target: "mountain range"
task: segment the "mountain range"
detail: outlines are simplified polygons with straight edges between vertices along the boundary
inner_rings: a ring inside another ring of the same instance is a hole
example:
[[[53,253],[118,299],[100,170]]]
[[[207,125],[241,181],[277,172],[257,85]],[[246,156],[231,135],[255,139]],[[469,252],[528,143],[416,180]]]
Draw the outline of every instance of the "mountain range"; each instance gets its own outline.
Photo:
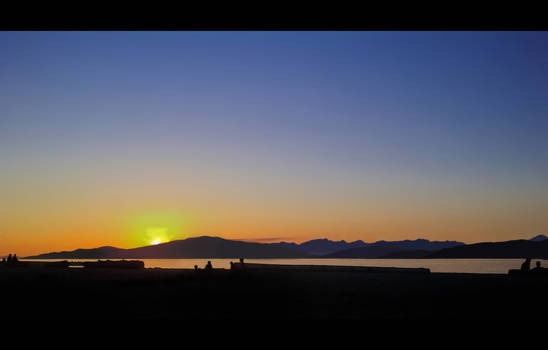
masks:
[[[129,249],[125,249],[108,246],[89,249],[79,249],[72,251],[55,252],[26,257],[28,259],[92,259],[173,258],[290,258],[520,258],[524,257],[539,258],[548,258],[548,241],[546,236],[540,235],[528,240],[518,240],[502,242],[490,242],[471,244],[466,244],[456,241],[431,241],[423,239],[396,241],[379,241],[372,243],[367,243],[360,240],[351,242],[341,241],[333,241],[326,239],[316,239],[299,244],[286,242],[272,243],[263,243],[229,240],[218,237],[203,236],[173,241],[165,243]]]
[[[202,236],[180,240],[172,241],[165,243],[129,249],[124,249],[106,246],[98,248],[88,249],[79,249],[72,251],[66,251],[43,254],[26,258],[31,259],[87,259],[122,258],[126,259],[135,258],[151,259],[156,258],[235,258],[243,257],[250,258],[302,258],[311,257],[310,255],[290,249],[269,244],[228,240],[217,237]]]
[[[436,251],[445,248],[449,248],[465,244],[464,243],[455,241],[431,241],[423,239],[396,241],[385,241],[383,240],[372,243],[366,243],[361,240],[351,242],[347,242],[343,240],[339,241],[332,241],[325,238],[312,240],[300,244],[281,242],[272,244],[282,247],[288,248],[308,254],[319,256],[329,256],[335,254],[340,254],[345,255],[344,251],[348,251],[351,254],[361,251],[368,256],[374,255],[376,257],[380,256],[373,252],[385,253],[401,250],[417,250]],[[385,249],[378,249],[381,247]]]
[[[516,240],[501,242],[486,242],[467,245],[441,250],[424,256],[426,258],[475,258],[479,257],[484,258],[525,258],[548,259],[548,241],[546,238],[542,240]]]

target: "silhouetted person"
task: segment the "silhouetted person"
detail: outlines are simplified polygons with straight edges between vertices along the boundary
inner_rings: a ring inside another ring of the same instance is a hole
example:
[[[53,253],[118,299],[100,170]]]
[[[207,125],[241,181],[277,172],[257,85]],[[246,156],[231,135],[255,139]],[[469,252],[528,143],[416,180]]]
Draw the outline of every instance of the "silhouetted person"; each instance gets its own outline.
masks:
[[[531,268],[530,267],[531,260],[532,259],[528,258],[522,263],[521,267],[521,271],[530,271]]]
[[[541,266],[541,262],[539,261],[536,262],[536,267],[532,269],[532,270],[536,272],[540,272],[543,268]]]
[[[211,271],[213,269],[212,266],[211,261],[208,261],[205,267],[206,272],[207,271]]]
[[[197,271],[198,271],[198,265],[194,265],[194,270]]]
[[[11,262],[12,260],[12,256],[13,255],[9,254],[7,260],[7,262]]]
[[[15,253],[12,259],[13,259],[13,262],[18,262],[18,258],[17,257]]]

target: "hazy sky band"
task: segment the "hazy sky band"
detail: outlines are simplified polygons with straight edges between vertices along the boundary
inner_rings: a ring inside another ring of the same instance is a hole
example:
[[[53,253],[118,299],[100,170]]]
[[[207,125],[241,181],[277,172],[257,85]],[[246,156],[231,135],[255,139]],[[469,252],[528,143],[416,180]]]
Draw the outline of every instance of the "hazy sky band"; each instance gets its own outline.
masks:
[[[134,246],[146,244],[147,235],[129,222],[154,213],[164,213],[181,221],[172,239],[204,234],[235,238],[294,237],[295,242],[317,237],[372,241],[423,237],[438,240],[453,239],[468,242],[521,238],[547,232],[548,186],[548,79],[548,34],[540,32],[5,32],[0,33],[0,141],[1,179],[0,237],[7,247],[30,253],[101,245]]]

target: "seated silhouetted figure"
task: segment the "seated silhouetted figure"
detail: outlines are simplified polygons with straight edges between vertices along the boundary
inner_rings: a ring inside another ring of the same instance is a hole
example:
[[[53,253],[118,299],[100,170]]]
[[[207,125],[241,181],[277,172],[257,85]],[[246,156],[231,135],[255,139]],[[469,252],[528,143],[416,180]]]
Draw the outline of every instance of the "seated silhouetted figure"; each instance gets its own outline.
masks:
[[[531,260],[532,259],[528,258],[522,263],[521,267],[521,271],[530,271],[530,266]]]
[[[211,261],[208,261],[205,267],[206,272],[207,271],[211,271],[213,269],[212,266]]]
[[[13,255],[9,254],[7,260],[7,261],[9,264],[12,260],[12,256]]]
[[[536,267],[532,269],[532,271],[539,272],[543,269],[541,266],[541,262],[539,261],[536,262]]]
[[[18,259],[15,253],[12,259],[13,262],[18,262]]]
[[[194,270],[197,271],[198,271],[198,265],[194,265]]]

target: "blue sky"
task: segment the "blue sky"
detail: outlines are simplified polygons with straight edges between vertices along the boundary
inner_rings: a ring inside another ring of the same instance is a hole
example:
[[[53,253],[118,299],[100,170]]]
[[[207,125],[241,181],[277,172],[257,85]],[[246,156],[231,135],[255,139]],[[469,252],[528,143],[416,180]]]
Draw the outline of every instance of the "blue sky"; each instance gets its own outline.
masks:
[[[241,200],[234,190],[264,193],[264,200],[289,206],[297,200],[289,195],[279,197],[279,192],[298,193],[304,186],[327,202],[332,197],[333,212],[344,212],[340,203],[348,193],[356,196],[352,203],[369,208],[375,205],[357,198],[364,191],[392,201],[384,208],[393,212],[409,206],[408,198],[423,199],[425,193],[436,202],[451,202],[459,217],[475,220],[463,205],[464,196],[477,203],[479,193],[485,190],[486,205],[503,205],[493,220],[515,209],[513,202],[528,203],[527,212],[516,214],[514,233],[546,230],[546,223],[538,214],[545,208],[548,167],[548,34],[541,32],[1,32],[0,37],[0,157],[6,166],[1,186],[7,191],[20,184],[22,172],[27,183],[41,189],[38,177],[51,177],[67,183],[80,183],[73,191],[79,191],[93,173],[94,178],[144,173],[140,186],[183,187],[210,176],[216,190],[230,202]],[[499,224],[494,223],[496,232],[484,233],[468,228],[466,237],[500,237]],[[353,227],[334,236],[361,239],[359,229]],[[358,216],[346,218],[357,226],[368,224]],[[396,229],[383,232],[390,237],[409,235]],[[109,187],[99,181],[97,188],[108,193]],[[269,208],[272,221],[277,217],[276,209]],[[290,224],[281,235],[292,234]],[[227,225],[236,236],[238,228]],[[422,215],[435,215],[425,208]]]

